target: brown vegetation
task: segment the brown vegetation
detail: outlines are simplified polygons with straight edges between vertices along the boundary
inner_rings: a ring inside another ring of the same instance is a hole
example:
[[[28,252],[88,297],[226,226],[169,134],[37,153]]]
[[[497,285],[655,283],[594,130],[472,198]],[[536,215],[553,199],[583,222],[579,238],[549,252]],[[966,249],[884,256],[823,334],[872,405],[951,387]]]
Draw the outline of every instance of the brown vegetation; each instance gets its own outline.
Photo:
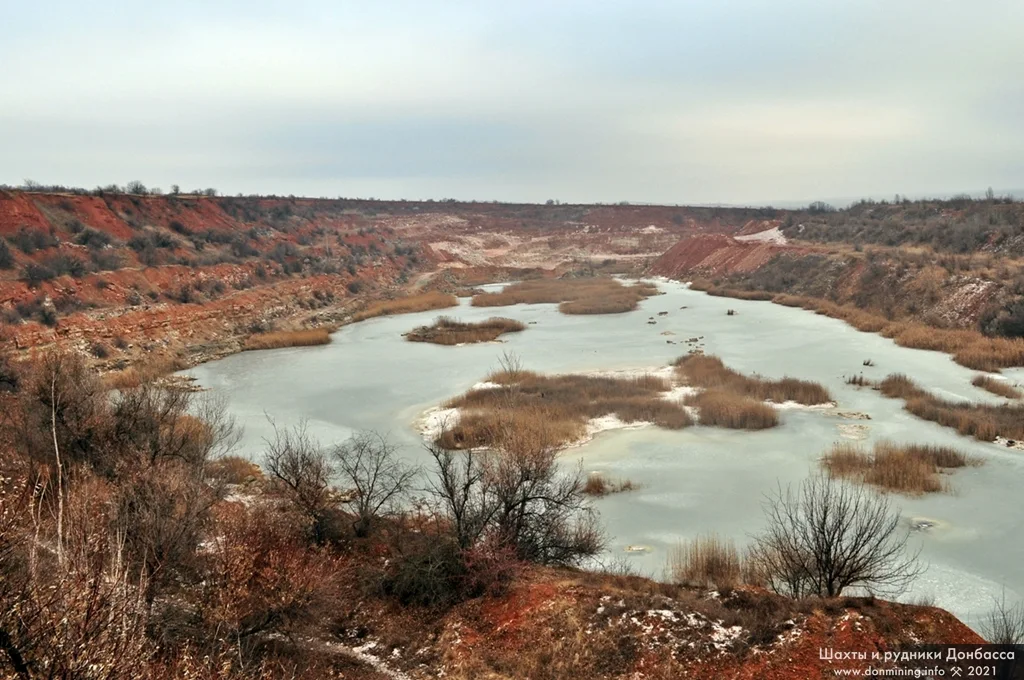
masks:
[[[331,342],[329,328],[314,328],[289,331],[276,331],[252,335],[244,343],[244,350],[260,350],[291,347],[323,345]]]
[[[905,375],[896,374],[889,376],[879,384],[879,388],[883,395],[904,400],[906,410],[918,417],[955,429],[961,434],[971,436],[984,441],[993,441],[998,437],[1016,440],[1024,439],[1024,404],[1004,404],[996,405],[967,402],[952,402],[939,398],[924,390]]]
[[[813,382],[787,377],[777,380],[764,379],[758,376],[745,376],[725,366],[719,358],[709,355],[691,354],[678,358],[674,364],[678,375],[689,384],[696,387],[713,388],[749,397],[761,401],[770,401],[777,403],[792,401],[807,405],[821,404],[831,402],[832,398],[828,390],[819,384]]]
[[[985,374],[979,374],[972,379],[972,385],[983,389],[993,394],[1011,399],[1020,399],[1024,394],[1017,387],[1004,380],[1001,380]]]
[[[943,471],[973,465],[980,465],[981,461],[949,447],[921,445],[898,445],[891,442],[880,442],[875,444],[872,453],[852,444],[837,444],[822,458],[821,464],[831,477],[849,479],[881,488],[906,494],[918,494],[950,491],[950,487],[939,476]]]
[[[755,430],[773,427],[778,424],[778,414],[774,408],[756,399],[723,389],[711,388],[687,397],[686,404],[697,408],[699,412],[698,418],[701,425],[740,429]]]
[[[432,325],[418,327],[404,335],[407,340],[417,342],[427,342],[444,345],[452,345],[493,341],[503,334],[522,331],[526,329],[526,325],[521,322],[511,319],[499,317],[493,317],[481,322],[470,323],[458,321],[449,317],[439,317]]]
[[[515,370],[495,372],[486,379],[501,387],[472,390],[448,402],[445,407],[462,409],[462,417],[442,434],[437,443],[447,448],[460,449],[502,445],[509,437],[529,434],[545,446],[561,447],[583,437],[589,419],[613,414],[625,422],[650,422],[673,430],[693,424],[685,409],[677,403],[665,400],[662,395],[672,388],[668,381],[648,375],[635,378],[621,378],[568,375],[545,376],[527,371]]]
[[[668,577],[671,582],[692,587],[726,589],[730,589],[744,581],[744,572],[740,552],[732,540],[724,539],[714,534],[698,536],[675,546],[669,554],[667,568]]]
[[[598,473],[591,473],[587,478],[582,490],[585,495],[600,497],[611,494],[636,490],[639,486],[631,480],[610,480]]]
[[[566,314],[603,314],[627,312],[636,309],[639,301],[658,293],[657,289],[653,284],[642,282],[624,285],[616,279],[603,277],[589,277],[522,281],[508,286],[499,292],[481,293],[473,297],[472,306],[505,306],[519,304],[559,303],[559,311]]]
[[[978,330],[939,328],[915,321],[894,321],[879,314],[859,308],[851,304],[841,304],[817,297],[786,294],[766,294],[762,291],[751,291],[737,288],[719,287],[706,282],[706,292],[712,295],[745,299],[768,300],[781,305],[806,309],[819,314],[842,320],[861,331],[879,333],[894,340],[898,345],[910,348],[946,352],[958,363],[974,370],[997,371],[1001,368],[1024,365],[1024,338],[988,337]]]
[[[437,291],[431,291],[423,293],[405,296],[394,299],[375,302],[370,304],[353,316],[353,321],[360,321],[376,317],[417,312],[458,306],[458,298],[454,295],[444,293]]]

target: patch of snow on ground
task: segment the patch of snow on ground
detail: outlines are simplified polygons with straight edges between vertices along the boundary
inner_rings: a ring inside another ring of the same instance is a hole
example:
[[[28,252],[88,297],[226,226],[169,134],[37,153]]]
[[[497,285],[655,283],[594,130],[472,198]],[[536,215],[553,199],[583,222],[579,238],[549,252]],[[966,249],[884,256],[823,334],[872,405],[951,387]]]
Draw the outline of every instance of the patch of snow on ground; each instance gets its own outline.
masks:
[[[836,402],[828,402],[819,404],[807,405],[799,403],[795,401],[787,401],[780,403],[776,403],[766,399],[765,403],[779,410],[816,410],[818,411],[832,409],[837,406]]]
[[[437,438],[446,427],[450,427],[458,422],[460,413],[459,409],[453,408],[432,407],[423,413],[414,424],[414,428],[426,439],[432,441]]]
[[[498,389],[503,386],[500,384],[488,381],[483,381],[474,384],[470,389],[473,390]]]
[[[776,226],[770,229],[753,234],[742,236],[733,237],[738,241],[743,242],[757,242],[772,243],[778,245],[787,245],[787,240],[780,228]]]

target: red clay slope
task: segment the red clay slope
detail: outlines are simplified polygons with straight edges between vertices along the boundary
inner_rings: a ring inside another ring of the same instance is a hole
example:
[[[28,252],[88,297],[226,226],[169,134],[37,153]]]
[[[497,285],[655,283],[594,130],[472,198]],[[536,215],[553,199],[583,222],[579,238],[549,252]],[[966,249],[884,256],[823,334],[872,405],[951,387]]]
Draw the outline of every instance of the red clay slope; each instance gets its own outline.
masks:
[[[763,242],[741,242],[729,236],[720,234],[709,234],[684,238],[654,262],[651,269],[653,274],[674,278],[695,274],[710,276],[734,273],[744,273],[754,271],[780,253],[785,252],[805,253],[808,249],[790,246],[784,246]]]

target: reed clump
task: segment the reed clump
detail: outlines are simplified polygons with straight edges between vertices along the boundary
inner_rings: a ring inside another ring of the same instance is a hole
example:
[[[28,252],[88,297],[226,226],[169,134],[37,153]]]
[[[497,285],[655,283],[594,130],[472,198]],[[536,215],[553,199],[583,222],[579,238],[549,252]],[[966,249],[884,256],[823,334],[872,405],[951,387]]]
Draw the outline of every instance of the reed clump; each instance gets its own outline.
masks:
[[[904,409],[916,416],[955,429],[961,434],[985,441],[993,441],[999,437],[1014,440],[1024,440],[1024,404],[1002,404],[998,405],[948,401],[935,396],[920,387],[905,375],[895,374],[889,376],[879,384],[880,391],[887,397],[904,399]]]
[[[103,377],[103,385],[109,389],[123,390],[135,388],[145,383],[152,382],[188,367],[187,363],[182,358],[163,355],[150,357],[132,366],[122,370],[108,373]]]
[[[328,328],[314,328],[289,331],[278,331],[256,334],[247,338],[243,346],[243,350],[261,350],[290,347],[324,345],[332,342]]]
[[[360,321],[381,316],[411,313],[458,306],[458,298],[454,295],[436,291],[422,293],[401,297],[391,300],[378,301],[370,304],[362,310],[353,315],[353,321]]]
[[[486,292],[474,295],[471,305],[480,307],[522,304],[559,303],[559,311],[565,314],[599,314],[622,313],[636,309],[640,301],[658,293],[656,286],[646,282],[625,285],[616,279],[605,277],[588,278],[548,279],[522,281],[511,285],[498,292]]]
[[[774,408],[756,399],[734,392],[717,388],[712,388],[687,397],[685,403],[698,409],[699,413],[698,420],[701,425],[714,426],[735,429],[757,430],[773,427],[778,424],[778,414]]]
[[[404,335],[407,340],[415,342],[427,342],[444,345],[452,345],[493,341],[503,334],[507,333],[520,332],[526,329],[526,325],[519,321],[500,317],[493,317],[481,322],[471,323],[462,322],[449,317],[439,317],[432,325],[418,327]]]
[[[705,388],[714,388],[759,400],[780,403],[791,401],[806,405],[812,405],[832,402],[832,397],[828,390],[818,383],[787,377],[777,380],[764,379],[758,376],[745,376],[725,366],[721,359],[712,355],[691,354],[679,358],[674,363],[678,375],[690,385]]]
[[[976,386],[996,395],[1011,399],[1018,399],[1022,397],[1022,392],[1015,386],[1005,381],[994,378],[988,375],[980,374],[972,378],[972,385]]]
[[[583,486],[583,493],[595,497],[602,497],[611,494],[632,491],[640,486],[631,480],[611,480],[599,474],[590,474]]]
[[[941,477],[941,473],[948,470],[981,464],[980,460],[949,447],[916,444],[900,445],[890,442],[878,442],[871,452],[851,444],[837,444],[821,459],[821,465],[831,477],[847,479],[874,486],[884,490],[913,495],[951,491],[950,487]]]
[[[493,372],[486,380],[498,386],[471,390],[445,404],[447,408],[459,408],[460,419],[440,434],[437,443],[446,448],[458,449],[502,446],[512,437],[528,433],[531,440],[545,447],[559,448],[583,438],[590,419],[613,416],[626,423],[647,422],[670,429],[678,429],[692,425],[692,420],[680,403],[663,399],[671,387],[669,381],[650,375],[626,378],[574,375],[545,376],[529,371],[518,370]]]
[[[667,573],[669,580],[674,583],[691,587],[724,589],[733,587],[743,582],[743,561],[741,555],[734,542],[712,533],[695,537],[689,541],[681,542],[674,547],[668,556]]]

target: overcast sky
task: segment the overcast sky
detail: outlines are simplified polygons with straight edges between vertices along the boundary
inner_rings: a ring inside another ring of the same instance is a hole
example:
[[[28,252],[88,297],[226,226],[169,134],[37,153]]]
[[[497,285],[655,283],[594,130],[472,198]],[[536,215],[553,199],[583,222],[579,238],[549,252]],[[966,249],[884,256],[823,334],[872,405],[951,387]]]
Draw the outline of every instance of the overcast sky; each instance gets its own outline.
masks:
[[[151,186],[216,187],[223,193],[293,193],[299,195],[585,202],[760,203],[852,197],[1024,189],[1024,3],[1020,0],[685,0],[348,1],[184,0],[163,3],[59,0],[46,3],[3,0],[0,54],[0,183],[19,184],[24,179],[89,187],[138,179]]]

